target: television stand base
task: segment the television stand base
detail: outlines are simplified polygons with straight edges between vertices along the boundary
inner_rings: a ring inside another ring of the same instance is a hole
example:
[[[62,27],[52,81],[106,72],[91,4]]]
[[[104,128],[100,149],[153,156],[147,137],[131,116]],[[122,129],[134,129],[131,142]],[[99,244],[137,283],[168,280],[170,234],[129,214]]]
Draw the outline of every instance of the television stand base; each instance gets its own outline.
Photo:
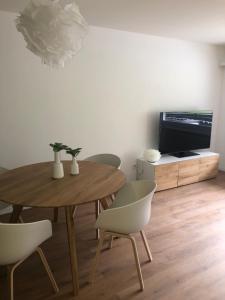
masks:
[[[137,159],[137,180],[146,179],[156,182],[157,186],[157,191],[168,190],[166,189],[174,188],[185,185],[198,182],[216,177],[218,170],[219,154],[205,150],[195,150],[200,154],[196,156],[192,156],[181,158],[174,157],[166,154],[162,155],[161,159],[157,162],[153,163],[147,161],[143,158]]]
[[[180,151],[182,152],[170,153],[169,155],[179,158],[181,158],[186,157],[199,155],[199,153],[188,151]]]

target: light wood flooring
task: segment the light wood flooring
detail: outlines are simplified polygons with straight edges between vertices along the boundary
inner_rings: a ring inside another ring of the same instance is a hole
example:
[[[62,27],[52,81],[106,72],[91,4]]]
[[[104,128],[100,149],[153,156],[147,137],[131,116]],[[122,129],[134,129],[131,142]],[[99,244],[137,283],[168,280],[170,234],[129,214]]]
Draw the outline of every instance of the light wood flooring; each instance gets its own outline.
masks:
[[[43,247],[49,263],[53,271],[60,290],[58,295],[53,295],[48,279],[38,258],[34,255],[18,268],[15,275],[15,300],[38,300],[42,299],[67,300],[75,299],[82,300],[98,300],[105,299],[118,300],[122,299],[137,300],[220,300],[225,299],[225,173],[220,173],[216,179],[206,181],[166,191],[156,193],[152,206],[152,217],[150,223],[146,228],[146,234],[152,251],[153,259],[152,263],[147,263],[147,256],[140,236],[136,235],[139,254],[145,286],[144,292],[140,292],[133,254],[130,242],[125,239],[118,239],[114,241],[113,248],[102,252],[94,286],[87,284],[92,260],[95,254],[97,242],[95,238],[94,221],[94,204],[90,204],[79,207],[77,211],[76,224],[80,279],[80,293],[78,297],[74,298],[71,293],[72,289],[70,273],[65,221],[62,209],[59,222],[53,226],[54,232],[53,238],[45,243]],[[29,221],[52,217],[52,209],[31,209],[23,212],[24,221]],[[5,276],[0,276],[0,300],[6,300],[6,283]],[[0,218],[4,220],[5,216]]]

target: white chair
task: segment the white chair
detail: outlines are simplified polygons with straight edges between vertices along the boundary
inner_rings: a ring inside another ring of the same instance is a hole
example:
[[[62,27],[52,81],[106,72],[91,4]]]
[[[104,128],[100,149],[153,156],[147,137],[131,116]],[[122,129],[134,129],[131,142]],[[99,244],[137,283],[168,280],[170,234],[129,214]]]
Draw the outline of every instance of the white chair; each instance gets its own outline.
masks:
[[[117,155],[111,154],[96,154],[98,155],[94,155],[87,158],[85,160],[108,165],[114,166],[114,167],[119,169],[121,165],[121,160]]]
[[[133,233],[140,232],[150,262],[152,261],[152,257],[148,243],[143,229],[145,225],[147,225],[150,219],[151,213],[151,202],[156,188],[156,184],[148,180],[141,180],[139,181],[133,181],[125,185],[118,193],[111,207],[107,210],[102,211],[99,216],[96,223],[96,228],[100,228],[100,238],[95,258],[91,275],[91,281],[93,284],[96,269],[98,264],[101,248],[106,237],[124,237],[129,239],[132,244],[141,290],[145,289],[141,271],[138,255],[135,239],[131,234]]]
[[[88,161],[92,161],[98,163],[109,165],[114,167],[120,169],[121,164],[121,160],[117,155],[111,154],[105,153],[107,154],[99,154],[88,157],[84,160]],[[100,212],[100,201],[96,201],[95,206],[96,216],[96,220]],[[54,208],[54,218],[53,216],[54,222],[56,222],[58,221],[58,208]],[[106,202],[102,202],[102,206],[104,206],[104,208],[107,208],[107,204]],[[96,237],[99,238],[98,228],[96,231]],[[74,218],[75,216],[76,209],[74,206]]]
[[[13,282],[15,269],[27,258],[33,253],[36,252],[38,253],[46,271],[51,282],[54,291],[57,292],[59,291],[58,287],[51,271],[43,252],[39,245],[52,236],[52,229],[51,222],[47,220],[32,223],[14,224],[10,224],[0,223],[0,266],[8,266],[10,283],[10,299],[13,300],[14,296]]]
[[[98,163],[109,165],[114,167],[118,169],[120,169],[121,164],[121,160],[117,155],[113,154],[105,153],[107,154],[99,154],[91,156],[85,159],[87,161],[92,161]],[[98,218],[100,211],[100,200],[99,200],[95,202],[95,209],[96,219]],[[104,202],[102,201],[101,203],[104,209],[108,208],[108,204],[105,200]],[[97,227],[96,232],[96,238],[99,239],[99,230]],[[113,198],[113,195],[112,196]]]

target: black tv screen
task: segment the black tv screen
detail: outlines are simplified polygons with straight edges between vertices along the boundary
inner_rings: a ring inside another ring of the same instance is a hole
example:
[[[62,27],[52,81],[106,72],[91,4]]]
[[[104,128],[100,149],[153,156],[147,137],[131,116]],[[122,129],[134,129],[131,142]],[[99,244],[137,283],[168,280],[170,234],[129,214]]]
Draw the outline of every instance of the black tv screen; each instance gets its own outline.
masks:
[[[159,139],[159,151],[163,154],[171,154],[193,150],[210,148],[210,144],[212,124],[213,113],[210,111],[192,111],[188,112],[160,112]]]

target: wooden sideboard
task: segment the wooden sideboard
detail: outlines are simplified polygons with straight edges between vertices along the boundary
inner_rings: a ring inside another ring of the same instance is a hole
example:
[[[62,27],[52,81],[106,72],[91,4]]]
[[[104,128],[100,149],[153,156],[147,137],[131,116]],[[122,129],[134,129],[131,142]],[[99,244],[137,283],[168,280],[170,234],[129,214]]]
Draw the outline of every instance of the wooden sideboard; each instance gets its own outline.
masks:
[[[207,151],[194,151],[200,154],[196,156],[187,157],[183,158],[178,158],[168,155],[163,155],[159,161],[155,163],[151,163],[141,158],[137,160],[137,179],[151,179],[157,183],[157,191],[159,191],[177,187],[201,181],[209,179],[216,177],[218,172],[219,154],[213,152]]]

